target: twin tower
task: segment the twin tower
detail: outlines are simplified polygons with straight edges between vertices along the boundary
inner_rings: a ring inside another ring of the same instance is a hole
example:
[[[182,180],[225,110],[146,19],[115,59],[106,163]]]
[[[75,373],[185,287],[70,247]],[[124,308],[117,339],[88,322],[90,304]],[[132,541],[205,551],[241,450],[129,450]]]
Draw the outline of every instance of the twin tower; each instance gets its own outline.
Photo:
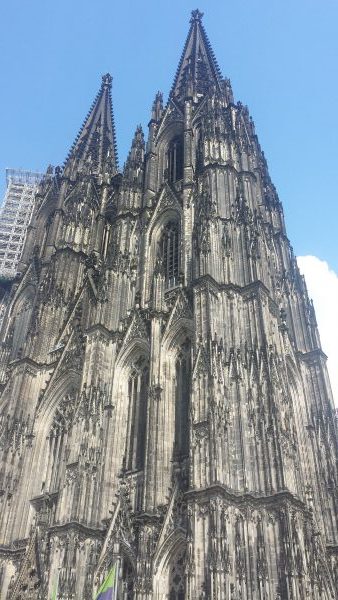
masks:
[[[337,471],[337,435],[331,392],[312,305],[285,231],[283,212],[246,106],[234,102],[229,80],[222,78],[198,10],[192,13],[190,28],[167,105],[157,93],[152,110],[146,146],[141,127],[137,128],[123,172],[118,169],[111,95],[111,77],[107,73],[63,168],[50,169],[41,182],[22,260],[20,277],[15,280],[2,331],[1,362],[0,578],[2,599],[28,599],[91,600],[114,565],[117,583],[114,593],[119,600],[334,600],[338,590]]]

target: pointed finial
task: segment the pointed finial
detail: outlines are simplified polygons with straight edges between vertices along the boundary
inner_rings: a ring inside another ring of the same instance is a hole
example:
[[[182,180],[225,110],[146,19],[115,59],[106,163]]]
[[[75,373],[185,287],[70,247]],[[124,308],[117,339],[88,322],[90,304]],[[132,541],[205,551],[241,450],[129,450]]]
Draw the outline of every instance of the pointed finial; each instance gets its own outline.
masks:
[[[160,91],[159,90],[156,94],[154,103],[161,103],[159,104],[163,103],[163,93]]]
[[[198,9],[191,11],[191,17],[190,22],[192,23],[197,22],[201,22],[201,21],[203,17],[204,13],[203,13]]]
[[[106,74],[102,76],[102,85],[103,87],[107,87],[111,88],[112,84],[112,76],[108,73],[106,73]]]
[[[136,137],[144,136],[143,135],[143,129],[141,124],[140,124],[136,127],[135,136]]]
[[[152,109],[152,119],[156,120],[157,121],[159,120],[162,114],[163,108],[163,96],[162,92],[158,91],[155,97],[155,98]]]

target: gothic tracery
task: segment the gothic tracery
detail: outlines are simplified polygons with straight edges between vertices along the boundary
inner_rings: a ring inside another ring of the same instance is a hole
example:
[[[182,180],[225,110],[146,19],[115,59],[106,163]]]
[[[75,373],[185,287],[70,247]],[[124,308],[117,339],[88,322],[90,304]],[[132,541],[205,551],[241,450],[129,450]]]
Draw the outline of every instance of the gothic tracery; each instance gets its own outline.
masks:
[[[222,78],[201,21],[203,15],[196,9],[191,16],[189,33],[166,106],[158,92],[152,108],[147,147],[141,127],[137,128],[123,172],[119,173],[112,108],[111,75],[105,74],[98,94],[63,168],[49,169],[40,186],[38,202],[22,258],[22,275],[14,282],[4,322],[0,352],[0,576],[1,598],[90,600],[114,568],[119,599],[142,600],[333,600],[338,580],[337,429],[332,399],[313,308],[286,233],[282,209],[247,109],[234,101],[229,80]]]

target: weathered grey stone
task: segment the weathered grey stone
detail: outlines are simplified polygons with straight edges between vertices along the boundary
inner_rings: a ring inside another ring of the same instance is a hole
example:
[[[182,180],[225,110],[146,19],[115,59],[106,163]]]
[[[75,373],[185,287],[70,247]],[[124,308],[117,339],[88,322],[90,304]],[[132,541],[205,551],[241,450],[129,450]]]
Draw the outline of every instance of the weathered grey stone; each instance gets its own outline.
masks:
[[[57,584],[59,599],[90,599],[115,562],[119,565],[119,598],[187,600],[207,598],[221,600],[334,599],[337,588],[337,438],[334,409],[314,312],[285,231],[283,212],[246,107],[234,103],[229,80],[222,80],[198,11],[192,13],[190,32],[166,108],[160,93],[155,97],[146,152],[142,130],[138,127],[122,175],[118,170],[109,75],[104,76],[102,86],[64,166],[41,183],[37,208],[24,251],[22,278],[12,291],[3,328],[1,417],[0,548],[2,598],[49,598]]]

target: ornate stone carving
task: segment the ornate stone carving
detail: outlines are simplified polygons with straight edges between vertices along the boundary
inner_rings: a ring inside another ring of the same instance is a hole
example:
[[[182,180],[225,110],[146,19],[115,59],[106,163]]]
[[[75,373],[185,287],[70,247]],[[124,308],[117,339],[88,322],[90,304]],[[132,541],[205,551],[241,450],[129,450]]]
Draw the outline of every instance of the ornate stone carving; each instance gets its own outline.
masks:
[[[234,101],[229,81],[222,79],[201,21],[203,16],[196,9],[166,108],[158,92],[152,112],[146,149],[141,128],[137,128],[123,172],[118,173],[111,95],[111,77],[107,73],[63,169],[50,170],[42,183],[23,260],[27,265],[2,301],[6,336],[0,349],[0,540],[0,582],[3,598],[49,598],[57,575],[59,580],[58,597],[71,600],[91,598],[115,564],[119,573],[119,594],[127,599],[142,598],[256,600],[326,600],[333,598],[338,584],[337,461],[337,428],[314,311],[286,233],[281,206],[246,106]],[[159,237],[162,245],[161,261],[157,255]]]

